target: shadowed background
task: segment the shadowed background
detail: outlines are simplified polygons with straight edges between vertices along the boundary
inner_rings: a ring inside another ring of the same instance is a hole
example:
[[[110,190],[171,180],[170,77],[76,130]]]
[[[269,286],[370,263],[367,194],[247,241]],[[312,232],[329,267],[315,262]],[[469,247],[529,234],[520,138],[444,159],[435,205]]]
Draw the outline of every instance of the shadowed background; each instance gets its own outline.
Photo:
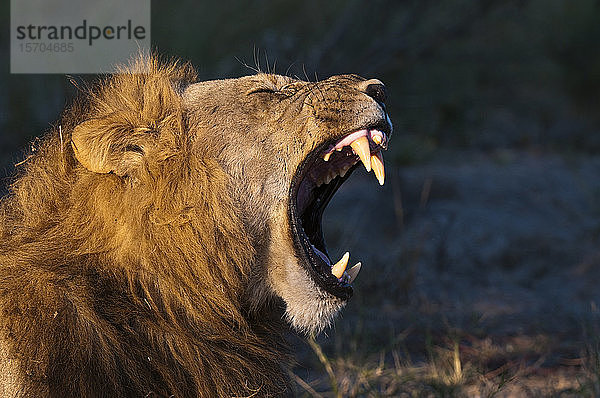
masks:
[[[374,177],[360,169],[340,191],[325,214],[326,236],[333,259],[347,250],[364,265],[355,285],[355,296],[326,339],[321,338],[310,346],[297,340],[300,364],[294,370],[300,394],[317,396],[354,395],[400,395],[411,390],[436,395],[519,394],[526,390],[541,395],[558,393],[593,396],[600,393],[598,335],[600,208],[600,51],[600,4],[593,0],[438,1],[295,1],[152,3],[152,45],[158,53],[192,61],[202,80],[251,74],[253,68],[314,80],[343,72],[382,79],[388,89],[388,108],[396,130],[386,156],[386,187],[379,189]],[[50,127],[77,91],[64,75],[9,75],[9,12],[7,0],[0,11],[0,53],[2,57],[0,80],[0,188],[4,193],[11,174],[31,141]]]

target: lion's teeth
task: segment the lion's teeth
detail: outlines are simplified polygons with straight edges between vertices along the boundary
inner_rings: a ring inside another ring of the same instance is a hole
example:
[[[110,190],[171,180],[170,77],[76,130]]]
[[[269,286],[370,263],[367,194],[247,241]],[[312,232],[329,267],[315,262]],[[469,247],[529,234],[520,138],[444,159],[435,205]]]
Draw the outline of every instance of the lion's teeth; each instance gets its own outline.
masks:
[[[371,130],[370,133],[372,141],[379,146],[384,140],[383,136],[384,137],[383,133],[378,130]]]
[[[331,272],[337,279],[341,278],[346,268],[349,258],[349,252],[346,252],[338,262],[332,266]]]
[[[357,154],[364,165],[368,173],[371,171],[371,165],[370,158],[371,160],[370,151],[368,140],[366,136],[363,136],[353,141],[350,145],[356,154]]]
[[[339,176],[344,177],[350,169],[352,165],[348,165],[342,169]]]
[[[330,182],[337,177],[337,173],[333,172],[335,171],[330,171],[329,175],[328,176],[328,181],[329,179],[328,183]]]
[[[329,152],[327,153],[323,156],[323,160],[327,162],[329,159],[332,153],[333,152]]]
[[[359,262],[356,264],[346,272],[348,276],[348,283],[351,284],[356,278],[358,274],[361,269],[361,262]]]
[[[380,185],[384,185],[385,177],[385,173],[383,159],[381,152],[377,152],[377,153],[371,156],[370,161],[371,159],[371,164],[373,168],[374,173]]]

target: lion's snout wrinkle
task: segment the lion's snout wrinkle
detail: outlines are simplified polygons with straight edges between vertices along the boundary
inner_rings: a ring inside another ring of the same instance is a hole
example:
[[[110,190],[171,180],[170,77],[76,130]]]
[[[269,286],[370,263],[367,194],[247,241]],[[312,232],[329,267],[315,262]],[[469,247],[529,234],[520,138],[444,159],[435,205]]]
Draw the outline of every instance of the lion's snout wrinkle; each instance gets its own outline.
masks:
[[[393,129],[383,106],[387,96],[382,82],[351,75],[335,76],[319,82],[306,82],[285,76],[265,74],[198,83],[194,69],[186,62],[162,63],[155,58],[141,58],[120,73],[101,81],[75,102],[22,165],[7,195],[0,203],[0,370],[1,390],[18,397],[170,396],[187,397],[249,396],[291,396],[284,335],[287,323],[300,332],[318,332],[328,326],[350,297],[357,268],[349,274],[342,269],[333,274],[321,228],[321,215],[334,193],[360,163],[370,163],[380,184],[384,181],[383,154]]]

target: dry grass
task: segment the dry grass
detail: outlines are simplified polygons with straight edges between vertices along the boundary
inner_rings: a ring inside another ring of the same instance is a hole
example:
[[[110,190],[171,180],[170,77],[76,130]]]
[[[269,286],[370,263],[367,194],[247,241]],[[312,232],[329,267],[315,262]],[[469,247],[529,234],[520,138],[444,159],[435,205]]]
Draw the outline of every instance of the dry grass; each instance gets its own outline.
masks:
[[[485,361],[494,350],[496,357],[501,357],[507,353],[485,341],[480,342],[481,346],[467,345],[456,339],[448,339],[445,345],[431,345],[424,347],[429,353],[424,361],[413,362],[407,353],[397,350],[364,357],[364,352],[327,356],[321,346],[314,339],[310,339],[309,344],[316,360],[310,376],[299,376],[307,369],[299,365],[292,375],[298,384],[297,392],[300,397],[488,397],[600,397],[600,367],[598,346],[582,353],[581,357],[563,361],[562,365],[550,368],[542,367],[544,356],[533,362],[526,361],[525,357],[518,360],[508,360],[493,369]],[[479,350],[480,356],[473,350]]]

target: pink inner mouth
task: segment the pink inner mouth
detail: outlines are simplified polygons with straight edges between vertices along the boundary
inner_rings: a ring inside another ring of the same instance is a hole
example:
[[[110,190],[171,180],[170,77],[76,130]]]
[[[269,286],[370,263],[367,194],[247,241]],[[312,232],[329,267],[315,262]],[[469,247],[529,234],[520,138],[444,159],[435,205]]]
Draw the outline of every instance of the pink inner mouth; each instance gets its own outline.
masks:
[[[382,132],[378,130],[374,129],[363,129],[352,133],[346,136],[335,144],[329,147],[325,153],[331,153],[335,150],[338,150],[342,148],[351,144],[352,142],[361,137],[366,136],[368,137],[371,149],[375,149],[377,146],[373,140],[373,137],[378,136],[381,138],[381,147],[386,150],[387,146],[387,136]]]
[[[323,154],[332,154],[331,158],[326,162],[322,156],[315,160],[314,166],[310,170],[304,178],[297,193],[297,203],[301,214],[303,213],[309,201],[313,189],[326,182],[326,175],[344,175],[359,159],[350,147],[350,144],[359,138],[367,136],[372,153],[375,153],[387,147],[387,137],[385,133],[375,129],[362,129],[347,135],[338,141],[335,145],[331,145]],[[380,144],[376,144],[372,139],[377,136],[380,138]]]

